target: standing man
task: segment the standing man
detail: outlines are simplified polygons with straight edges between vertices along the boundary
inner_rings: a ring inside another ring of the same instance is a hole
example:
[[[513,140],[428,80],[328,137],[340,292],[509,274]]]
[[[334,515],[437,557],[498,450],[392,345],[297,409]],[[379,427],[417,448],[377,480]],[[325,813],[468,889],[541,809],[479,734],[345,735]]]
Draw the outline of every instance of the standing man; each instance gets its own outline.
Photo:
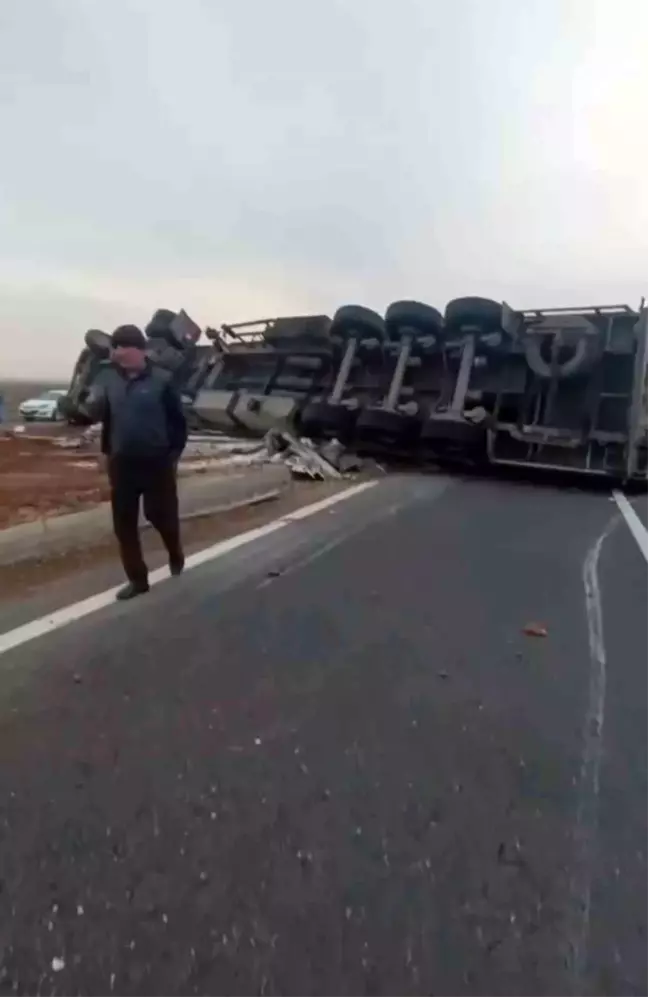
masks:
[[[187,426],[180,398],[172,384],[168,372],[153,366],[146,355],[146,340],[141,330],[132,324],[117,327],[112,336],[111,364],[98,379],[85,406],[89,419],[102,422],[101,450],[107,459],[114,529],[128,583],[117,592],[117,600],[128,600],[149,590],[148,570],[143,558],[138,525],[140,497],[143,501],[145,518],[158,530],[167,550],[171,575],[179,575],[184,567],[184,556],[181,544],[176,476],[177,464],[187,440]]]

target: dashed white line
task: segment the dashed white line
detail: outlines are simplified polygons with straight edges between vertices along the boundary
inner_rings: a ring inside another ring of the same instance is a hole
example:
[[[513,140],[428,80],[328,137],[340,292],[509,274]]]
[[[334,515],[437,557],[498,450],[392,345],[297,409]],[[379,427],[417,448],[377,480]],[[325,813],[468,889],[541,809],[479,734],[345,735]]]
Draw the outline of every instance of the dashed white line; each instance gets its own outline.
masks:
[[[236,549],[281,529],[296,521],[304,519],[359,494],[378,483],[374,480],[362,482],[302,508],[297,511],[259,527],[221,541],[189,556],[186,561],[185,571],[223,556]],[[90,615],[114,603],[117,588],[111,588],[74,604],[62,608],[48,615],[31,621],[0,635],[0,655],[34,639],[43,636]],[[150,573],[149,582],[152,587],[169,577],[168,567],[164,567]]]
[[[584,588],[590,661],[587,705],[578,789],[575,835],[576,856],[571,878],[572,918],[569,935],[571,969],[576,992],[580,993],[587,960],[591,901],[591,887],[598,823],[599,793],[607,678],[607,662],[604,638],[602,604],[598,573],[600,555],[603,544],[619,520],[614,516],[587,553],[582,568],[582,579]]]
[[[582,567],[582,579],[584,588],[590,660],[588,697],[578,789],[577,815],[575,832],[576,860],[571,880],[572,920],[569,936],[571,955],[571,967],[575,992],[582,993],[587,963],[591,900],[591,886],[594,866],[598,824],[600,773],[603,747],[607,675],[607,659],[604,636],[602,600],[599,579],[599,561],[604,542],[620,522],[619,516],[614,516],[587,553]],[[648,533],[631,504],[623,493],[615,490],[613,497],[644,557],[648,562]]]

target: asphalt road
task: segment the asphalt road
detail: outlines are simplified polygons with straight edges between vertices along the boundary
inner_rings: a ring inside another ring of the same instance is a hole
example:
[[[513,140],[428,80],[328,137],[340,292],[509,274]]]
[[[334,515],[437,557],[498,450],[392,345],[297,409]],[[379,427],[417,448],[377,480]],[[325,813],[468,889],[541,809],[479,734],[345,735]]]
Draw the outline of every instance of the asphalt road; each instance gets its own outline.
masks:
[[[115,606],[0,656],[0,994],[648,994],[646,909],[647,563],[609,496],[507,483],[399,476],[329,510],[289,525],[167,583],[133,604]],[[546,627],[545,638],[525,635],[528,623]],[[601,590],[603,635],[592,602]],[[590,552],[607,529],[597,561]]]

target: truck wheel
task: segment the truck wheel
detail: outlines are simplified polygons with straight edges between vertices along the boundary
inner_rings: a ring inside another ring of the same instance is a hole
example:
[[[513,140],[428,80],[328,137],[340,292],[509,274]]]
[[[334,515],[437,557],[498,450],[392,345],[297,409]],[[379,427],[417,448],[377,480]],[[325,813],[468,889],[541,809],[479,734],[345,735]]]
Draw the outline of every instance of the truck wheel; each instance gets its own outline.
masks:
[[[300,433],[307,436],[330,438],[335,437],[346,443],[352,436],[356,421],[359,413],[342,405],[332,405],[325,401],[310,401],[300,413],[299,420]]]
[[[442,315],[437,309],[417,301],[403,300],[391,303],[385,314],[385,321],[388,337],[392,340],[399,341],[404,333],[411,334],[413,331],[417,338],[437,337],[443,332],[444,322]]]
[[[547,380],[555,377],[560,380],[588,374],[600,360],[604,349],[601,337],[593,326],[591,334],[584,330],[578,337],[572,336],[560,346],[556,363],[552,365],[551,358],[545,354],[548,339],[551,348],[550,336],[529,336],[525,343],[525,357],[532,372],[540,379]]]
[[[447,305],[445,311],[445,323],[447,330],[458,331],[465,326],[474,326],[484,333],[491,332],[501,329],[502,319],[502,305],[492,300],[479,297],[465,297],[452,300]]]
[[[386,337],[386,329],[384,320],[378,313],[366,307],[355,305],[347,305],[339,308],[334,315],[330,330],[330,336],[346,339],[358,336],[362,339],[376,339],[383,343]]]
[[[167,309],[158,309],[144,329],[145,334],[148,339],[155,341],[161,340],[165,342],[170,346],[178,346],[176,334],[172,328],[172,324],[177,317],[177,313]]]
[[[360,414],[356,426],[356,431],[359,435],[366,436],[381,437],[398,441],[415,439],[420,431],[421,419],[417,416],[408,415],[403,413],[390,411],[377,407],[364,409]]]
[[[98,358],[104,359],[109,357],[111,350],[112,343],[111,338],[108,334],[100,330],[95,329],[91,329],[86,332],[84,338],[85,344],[93,355]]]
[[[176,318],[177,313],[169,309],[157,309],[145,329],[145,334],[152,337],[158,332],[168,329],[171,323]]]
[[[166,339],[154,341],[147,351],[147,355],[154,364],[167,370],[174,372],[178,370],[185,360],[183,352],[175,346],[167,343]]]

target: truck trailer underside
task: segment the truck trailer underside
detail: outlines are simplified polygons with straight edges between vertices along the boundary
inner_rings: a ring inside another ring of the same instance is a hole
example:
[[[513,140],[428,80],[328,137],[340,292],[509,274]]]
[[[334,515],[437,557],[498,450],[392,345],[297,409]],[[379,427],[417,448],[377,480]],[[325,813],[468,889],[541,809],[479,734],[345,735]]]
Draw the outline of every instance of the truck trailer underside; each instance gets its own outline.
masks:
[[[496,466],[558,470],[628,482],[647,479],[646,377],[648,357],[648,310],[624,305],[517,311],[504,303],[473,297],[452,300],[443,312],[417,301],[394,301],[383,316],[363,306],[343,305],[332,317],[317,315],[278,318],[206,329],[202,345],[200,328],[183,312],[157,311],[146,330],[151,361],[170,370],[185,400],[190,422],[198,428],[251,437],[282,427],[317,440],[336,438],[359,453],[420,463],[443,461],[468,466]],[[109,361],[110,337],[97,330],[89,330],[61,410],[70,423],[84,421],[84,398]]]

